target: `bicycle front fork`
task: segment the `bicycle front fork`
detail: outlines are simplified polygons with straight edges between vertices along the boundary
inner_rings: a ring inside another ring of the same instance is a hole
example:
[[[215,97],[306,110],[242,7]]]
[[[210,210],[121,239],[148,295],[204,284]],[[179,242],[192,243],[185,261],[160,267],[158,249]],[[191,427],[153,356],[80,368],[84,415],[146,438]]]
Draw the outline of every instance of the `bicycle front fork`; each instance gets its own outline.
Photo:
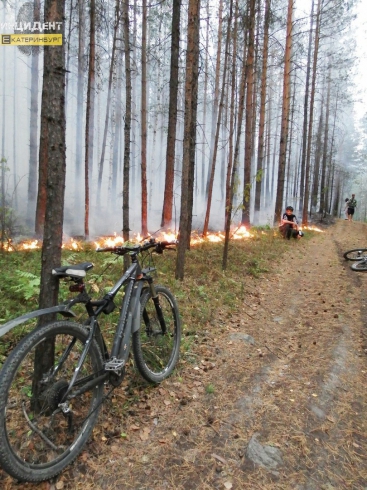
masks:
[[[149,284],[152,297],[159,322],[162,330],[162,335],[166,334],[167,330],[164,317],[161,306],[159,301],[159,297],[157,293],[153,282],[149,282],[151,283]]]

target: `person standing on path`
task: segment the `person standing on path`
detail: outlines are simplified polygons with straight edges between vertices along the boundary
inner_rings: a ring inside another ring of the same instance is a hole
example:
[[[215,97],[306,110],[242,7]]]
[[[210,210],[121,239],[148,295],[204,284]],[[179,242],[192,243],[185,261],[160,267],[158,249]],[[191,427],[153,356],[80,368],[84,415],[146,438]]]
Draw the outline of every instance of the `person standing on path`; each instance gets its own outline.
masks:
[[[345,201],[345,207],[344,212],[345,216],[345,220],[348,220],[348,204],[349,198],[346,198]]]
[[[355,210],[355,209],[357,206],[357,202],[355,198],[355,193],[354,195],[353,193],[351,198],[347,203],[348,210],[347,208],[348,219],[349,221],[353,221],[353,217]]]

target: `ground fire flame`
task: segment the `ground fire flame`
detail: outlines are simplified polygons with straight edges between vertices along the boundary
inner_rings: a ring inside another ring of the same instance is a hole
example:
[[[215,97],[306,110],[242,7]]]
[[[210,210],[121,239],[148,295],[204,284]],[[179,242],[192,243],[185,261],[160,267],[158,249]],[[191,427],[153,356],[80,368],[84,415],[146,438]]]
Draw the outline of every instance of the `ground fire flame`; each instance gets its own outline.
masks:
[[[14,243],[10,240],[4,244],[3,249],[9,252],[41,249],[42,245],[42,240],[30,240],[22,241],[18,243]],[[204,237],[199,232],[194,231],[191,236],[191,245],[194,246],[201,243],[210,242],[215,243],[224,242],[225,238],[225,234],[221,231],[209,233]],[[107,247],[120,246],[124,244],[124,238],[116,233],[112,236],[99,237],[92,242],[97,247]],[[86,244],[91,242],[86,242],[81,239],[70,238],[66,238],[62,246],[63,249],[68,250],[80,251],[84,250]],[[252,238],[253,236],[245,226],[239,226],[231,231],[230,239],[235,240],[239,240]],[[157,240],[166,241],[172,241],[177,239],[177,234],[170,232],[161,232],[153,235]],[[324,231],[314,226],[303,226],[301,230],[308,230],[322,233]],[[140,234],[136,234],[130,241],[134,243],[140,243],[143,239]],[[151,237],[147,236],[146,239]]]
[[[3,249],[9,252],[41,249],[42,245],[42,240],[27,240],[16,243],[9,240],[6,244],[5,242]],[[191,245],[207,242],[224,242],[225,236],[223,232],[208,233],[205,238],[196,231],[192,233],[191,240]],[[110,247],[123,245],[125,241],[121,235],[115,234],[112,236],[99,237],[91,242],[97,247]],[[69,250],[79,251],[84,250],[86,242],[81,239],[68,238],[63,241],[62,249]],[[240,226],[231,232],[230,238],[235,240],[248,238],[252,237],[251,233],[247,230],[245,226]],[[170,232],[164,232],[160,233],[154,234],[154,238],[159,241],[172,241],[177,239],[177,234]],[[139,233],[129,240],[133,243],[138,243],[144,239]],[[150,236],[144,238],[149,240]]]

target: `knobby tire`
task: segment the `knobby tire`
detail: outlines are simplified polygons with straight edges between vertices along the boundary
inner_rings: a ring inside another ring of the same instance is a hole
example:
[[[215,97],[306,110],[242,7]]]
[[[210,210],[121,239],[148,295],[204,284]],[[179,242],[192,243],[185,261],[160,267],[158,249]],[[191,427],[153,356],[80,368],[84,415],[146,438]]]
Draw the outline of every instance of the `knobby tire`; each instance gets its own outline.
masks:
[[[348,251],[343,254],[343,256],[346,260],[355,261],[359,261],[363,260],[367,258],[367,248],[361,248],[359,249],[353,249]]]
[[[367,259],[362,261],[354,263],[351,265],[351,269],[358,272],[367,272]]]
[[[133,334],[132,344],[135,362],[138,369],[142,376],[148,381],[152,383],[160,383],[171,374],[175,367],[179,357],[181,334],[181,324],[178,307],[175,299],[172,293],[166,288],[162,286],[154,286],[159,300],[159,304],[163,315],[166,332],[163,331],[161,323],[151,293],[149,289],[144,291],[140,299],[141,306],[140,321],[140,327],[138,331]]]
[[[93,339],[89,351],[76,380],[75,386],[65,400],[64,396],[88,336],[88,330],[79,324],[65,321],[51,323],[36,329],[29,334],[19,343],[6,360],[0,374],[0,466],[18,481],[38,482],[49,479],[57,475],[78,456],[88,439],[97,420],[104,389],[102,383],[82,393],[83,381],[85,386],[103,370],[102,357],[97,343]],[[35,354],[40,352],[47,342],[55,342],[53,367],[45,369],[35,381]],[[72,414],[65,414],[59,407],[59,403],[66,402]],[[52,374],[56,366],[61,365],[59,372]],[[62,355],[67,352],[62,363]]]

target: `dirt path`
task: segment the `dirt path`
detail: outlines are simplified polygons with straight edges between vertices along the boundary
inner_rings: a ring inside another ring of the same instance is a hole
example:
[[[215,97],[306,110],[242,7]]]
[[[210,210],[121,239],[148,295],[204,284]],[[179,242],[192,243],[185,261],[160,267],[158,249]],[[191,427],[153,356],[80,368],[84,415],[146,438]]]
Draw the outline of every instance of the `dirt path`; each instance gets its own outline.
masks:
[[[225,318],[219,311],[215,322],[197,340],[194,363],[182,358],[180,377],[173,377],[156,389],[144,387],[136,391],[137,405],[127,414],[121,427],[113,430],[114,414],[119,412],[124,400],[123,390],[116,390],[116,395],[105,408],[92,441],[78,460],[53,483],[46,482],[39,485],[16,484],[0,471],[0,487],[4,489],[67,489],[146,490],[279,489],[318,490],[367,489],[367,395],[366,391],[367,367],[365,332],[367,310],[365,296],[367,274],[353,273],[342,257],[342,251],[367,245],[367,224],[339,221],[317,237],[289,243],[290,253],[273,272],[253,281],[253,295],[247,298],[242,311]]]

